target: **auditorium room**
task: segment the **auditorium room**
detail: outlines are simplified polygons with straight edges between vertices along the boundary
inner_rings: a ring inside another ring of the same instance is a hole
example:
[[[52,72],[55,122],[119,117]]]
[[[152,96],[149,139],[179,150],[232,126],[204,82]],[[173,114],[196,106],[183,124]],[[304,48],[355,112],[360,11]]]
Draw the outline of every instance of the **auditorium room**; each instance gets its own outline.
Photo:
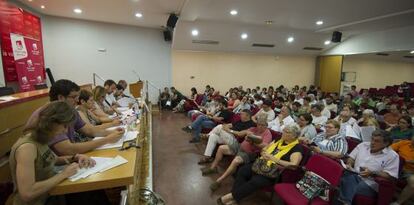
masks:
[[[142,0],[0,0],[0,205],[304,205],[414,205],[414,0]]]

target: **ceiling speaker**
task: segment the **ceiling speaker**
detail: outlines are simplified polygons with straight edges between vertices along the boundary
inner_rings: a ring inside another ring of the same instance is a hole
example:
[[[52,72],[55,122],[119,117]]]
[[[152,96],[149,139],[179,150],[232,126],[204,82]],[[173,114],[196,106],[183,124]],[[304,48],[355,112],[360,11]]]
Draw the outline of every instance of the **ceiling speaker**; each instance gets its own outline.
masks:
[[[338,31],[334,31],[332,35],[332,39],[331,41],[335,43],[337,43],[341,42],[342,33]]]
[[[164,40],[168,42],[172,41],[172,34],[170,30],[167,29],[163,31],[164,39]]]
[[[168,19],[167,22],[167,27],[171,29],[174,29],[178,20],[178,16],[175,14],[170,14]]]

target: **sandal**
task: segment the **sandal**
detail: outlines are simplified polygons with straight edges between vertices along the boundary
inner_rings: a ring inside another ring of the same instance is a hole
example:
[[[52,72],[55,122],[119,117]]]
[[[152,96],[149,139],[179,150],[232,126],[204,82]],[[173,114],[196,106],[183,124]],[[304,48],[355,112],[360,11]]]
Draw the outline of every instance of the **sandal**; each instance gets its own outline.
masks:
[[[207,168],[209,169],[202,170],[202,175],[205,176],[212,174],[218,173],[218,169],[216,168]]]
[[[198,163],[200,165],[210,163],[214,160],[212,157],[205,157],[201,159],[200,159]]]

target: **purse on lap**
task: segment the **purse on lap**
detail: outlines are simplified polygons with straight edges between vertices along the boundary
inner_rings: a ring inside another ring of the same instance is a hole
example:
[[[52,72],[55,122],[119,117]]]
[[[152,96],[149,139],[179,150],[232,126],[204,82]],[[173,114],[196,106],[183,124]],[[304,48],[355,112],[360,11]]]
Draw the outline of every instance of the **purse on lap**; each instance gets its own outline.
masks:
[[[267,160],[261,159],[262,158],[257,158],[253,164],[252,169],[252,171],[260,175],[262,175],[271,178],[278,178],[280,174],[281,170],[281,167],[274,163],[269,166],[267,164]]]
[[[329,193],[330,183],[320,176],[315,173],[307,170],[303,178],[296,183],[296,187],[306,198],[311,200],[312,199],[316,197],[320,197],[321,199],[325,201],[329,201]]]

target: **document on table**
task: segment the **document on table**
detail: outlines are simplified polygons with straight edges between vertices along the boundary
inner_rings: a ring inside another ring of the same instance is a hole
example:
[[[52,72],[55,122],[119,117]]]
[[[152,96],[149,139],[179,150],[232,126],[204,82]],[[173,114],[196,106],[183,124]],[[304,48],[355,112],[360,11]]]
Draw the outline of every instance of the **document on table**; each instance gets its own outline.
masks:
[[[120,99],[116,102],[122,107],[129,107],[130,104],[133,103],[131,104],[135,103],[136,100],[134,98],[128,97],[124,97]]]
[[[114,148],[118,148],[122,147],[123,143],[123,142],[132,140],[136,139],[139,133],[139,131],[128,131],[130,132],[125,132],[125,133],[117,142],[103,145],[103,146],[96,148],[96,150],[109,149]],[[96,137],[92,140],[102,139],[104,137]]]
[[[117,156],[113,158],[101,157],[90,157],[96,161],[96,165],[94,167],[88,168],[83,168],[78,170],[76,174],[70,177],[69,176],[69,180],[73,182],[87,177],[96,173],[101,173],[113,168],[119,166],[128,162],[128,160],[127,160],[121,156]]]
[[[105,130],[110,131],[112,131],[118,128],[122,128],[126,130],[127,126],[125,125],[120,125],[118,126],[110,127]]]
[[[17,97],[9,96],[2,96],[1,98],[0,96],[0,101],[9,101],[13,100],[18,99]]]

